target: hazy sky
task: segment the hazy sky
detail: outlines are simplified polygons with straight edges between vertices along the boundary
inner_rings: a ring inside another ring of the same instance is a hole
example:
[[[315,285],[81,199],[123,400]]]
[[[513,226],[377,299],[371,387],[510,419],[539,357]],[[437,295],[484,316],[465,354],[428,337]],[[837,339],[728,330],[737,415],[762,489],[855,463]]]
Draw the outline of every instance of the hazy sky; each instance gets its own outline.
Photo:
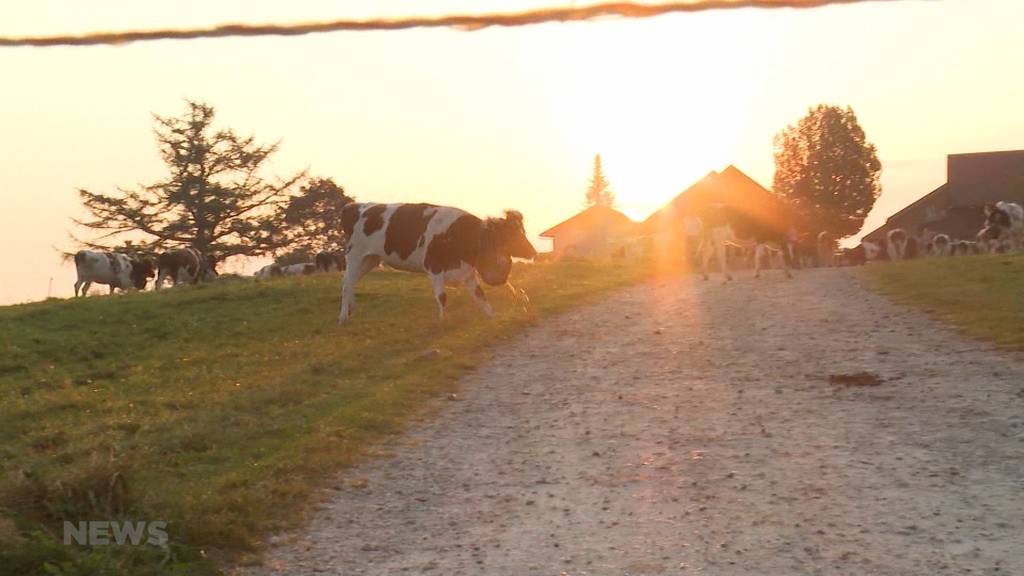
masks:
[[[220,123],[267,142],[282,140],[273,168],[283,175],[308,167],[312,175],[331,176],[358,199],[369,201],[423,201],[458,205],[483,216],[511,206],[524,212],[530,233],[540,232],[579,210],[595,153],[600,153],[623,212],[643,218],[707,171],[734,164],[768,187],[772,184],[772,136],[818,102],[852,106],[883,161],[883,194],[867,225],[877,225],[890,213],[944,182],[947,153],[1024,148],[1024,77],[1019,70],[1024,47],[1024,3],[1017,0],[950,0],[876,3],[802,11],[737,11],[463,32],[444,30],[328,34],[302,37],[150,42],[111,47],[0,49],[0,242],[3,246],[0,304],[45,297],[51,277],[55,296],[70,295],[74,267],[61,263],[54,247],[71,249],[69,217],[80,215],[76,188],[104,191],[153,181],[165,174],[153,141],[151,112],[172,116],[184,111],[184,98],[204,100],[218,109]],[[21,35],[182,26],[520,9],[559,3],[519,0],[417,2],[400,0],[352,1],[184,0],[156,3],[127,0],[36,0],[0,3],[0,35]]]

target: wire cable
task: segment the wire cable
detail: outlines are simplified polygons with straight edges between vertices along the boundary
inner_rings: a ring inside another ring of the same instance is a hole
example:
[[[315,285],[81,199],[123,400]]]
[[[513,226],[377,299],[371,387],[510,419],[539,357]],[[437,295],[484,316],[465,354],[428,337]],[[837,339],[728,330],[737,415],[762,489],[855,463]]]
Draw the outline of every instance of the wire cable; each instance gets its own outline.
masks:
[[[412,17],[359,20],[337,20],[289,24],[227,24],[206,28],[138,30],[84,33],[79,35],[27,36],[0,36],[0,47],[37,47],[115,45],[145,41],[264,36],[295,36],[346,31],[388,31],[421,28],[448,28],[466,31],[473,31],[491,27],[511,27],[535,25],[543,23],[585,21],[606,18],[649,18],[672,13],[692,13],[715,10],[758,9],[808,9],[834,5],[865,3],[898,2],[907,0],[693,0],[649,4],[630,2],[609,2],[580,7],[572,6],[539,9],[510,13],[448,15],[433,17]]]

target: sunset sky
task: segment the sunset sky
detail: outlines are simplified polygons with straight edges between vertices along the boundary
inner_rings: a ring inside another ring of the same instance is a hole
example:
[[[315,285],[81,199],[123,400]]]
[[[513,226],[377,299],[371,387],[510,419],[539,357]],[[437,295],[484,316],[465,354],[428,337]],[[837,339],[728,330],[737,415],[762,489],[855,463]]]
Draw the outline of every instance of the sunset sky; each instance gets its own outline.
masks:
[[[1024,4],[1018,0],[948,0],[869,3],[812,10],[746,10],[464,32],[449,30],[343,33],[308,36],[145,42],[114,47],[0,48],[3,76],[0,115],[0,240],[3,246],[0,305],[45,297],[51,277],[54,296],[70,296],[75,274],[54,249],[72,249],[70,217],[80,216],[77,187],[101,191],[153,181],[165,175],[153,139],[151,114],[181,114],[186,97],[215,105],[221,125],[282,145],[272,167],[282,176],[307,167],[312,175],[332,177],[360,201],[423,201],[461,206],[481,216],[514,207],[524,212],[529,232],[535,234],[580,210],[594,154],[599,152],[622,211],[642,219],[706,172],[734,164],[766,186],[772,185],[772,136],[817,103],[852,105],[883,163],[883,194],[867,223],[868,227],[945,181],[945,154],[1024,148],[1024,77],[1022,73]],[[145,28],[515,10],[555,4],[532,0],[446,1],[376,0],[372,2],[232,0],[149,3],[135,0],[37,0],[0,4],[0,35],[34,35]]]

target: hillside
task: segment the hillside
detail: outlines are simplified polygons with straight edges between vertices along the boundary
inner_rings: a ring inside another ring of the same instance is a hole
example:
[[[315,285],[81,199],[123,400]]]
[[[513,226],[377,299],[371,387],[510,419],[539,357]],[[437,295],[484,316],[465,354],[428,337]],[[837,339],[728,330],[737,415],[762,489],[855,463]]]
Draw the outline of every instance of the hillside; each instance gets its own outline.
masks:
[[[225,560],[256,549],[264,535],[300,521],[322,483],[423,410],[425,400],[456,392],[456,379],[486,356],[490,347],[539,319],[643,277],[643,269],[571,264],[517,267],[511,278],[533,298],[529,313],[514,304],[505,289],[488,290],[498,315],[488,320],[461,289],[450,294],[448,318],[440,325],[426,278],[378,270],[357,287],[358,307],[350,324],[338,328],[339,275],[333,274],[260,282],[240,278],[191,288],[75,300],[61,300],[0,308],[0,574],[54,573],[85,574],[104,570],[142,574],[180,569],[190,574],[211,573]],[[157,520],[169,522],[170,555],[155,547],[108,546],[91,548],[62,545],[62,520]]]

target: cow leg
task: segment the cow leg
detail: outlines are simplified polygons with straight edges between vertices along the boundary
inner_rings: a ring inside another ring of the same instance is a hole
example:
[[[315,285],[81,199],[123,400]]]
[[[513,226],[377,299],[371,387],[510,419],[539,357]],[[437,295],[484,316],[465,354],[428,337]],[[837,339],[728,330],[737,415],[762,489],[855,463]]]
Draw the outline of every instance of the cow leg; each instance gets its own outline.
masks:
[[[708,271],[708,263],[713,255],[714,251],[714,248],[706,238],[700,245],[698,249],[700,253],[701,270],[703,279],[705,281],[709,279]]]
[[[522,304],[524,311],[526,310],[530,302],[529,297],[525,290],[514,287],[511,283],[507,282],[505,285],[512,295],[513,300],[517,303]]]
[[[445,291],[445,286],[444,273],[429,273],[433,293],[438,305],[438,314],[439,320],[443,321],[444,320],[447,301],[447,295]]]
[[[727,261],[726,246],[724,242],[716,242],[714,247],[716,256],[721,270],[724,275],[726,281],[731,281],[733,278],[727,266]]]
[[[81,296],[86,296],[89,289],[90,289],[92,282],[90,281],[86,281],[83,285],[81,291]]]
[[[115,289],[116,288],[112,285],[109,285],[109,290],[108,294],[113,294]]]
[[[764,245],[759,243],[755,246],[754,255],[754,262],[755,278],[760,278],[760,271],[761,263],[765,254],[766,249]]]
[[[82,280],[79,279],[75,281],[74,288],[75,297],[79,297],[80,296],[79,292],[80,288],[84,283]],[[85,294],[81,294],[83,297],[84,295]]]
[[[779,255],[780,253],[782,263],[782,267],[786,277],[787,278],[791,279],[792,277],[789,264],[790,264],[789,260],[786,256],[786,253],[780,251]],[[834,256],[829,262],[829,267],[834,267],[835,263]],[[783,251],[787,248],[783,247]]]
[[[489,317],[494,317],[494,311],[492,307],[486,299],[485,293],[477,280],[475,272],[467,278],[465,285],[470,291],[474,299],[485,314]],[[515,289],[512,288],[513,293],[515,296]]]
[[[160,290],[167,276],[167,271],[164,267],[158,270],[158,275],[155,282],[154,290]]]
[[[364,275],[379,265],[379,258],[375,256],[356,256],[349,253],[346,257],[346,270],[342,280],[342,300],[341,309],[338,318],[338,325],[343,324],[351,315],[354,304],[354,286]]]

